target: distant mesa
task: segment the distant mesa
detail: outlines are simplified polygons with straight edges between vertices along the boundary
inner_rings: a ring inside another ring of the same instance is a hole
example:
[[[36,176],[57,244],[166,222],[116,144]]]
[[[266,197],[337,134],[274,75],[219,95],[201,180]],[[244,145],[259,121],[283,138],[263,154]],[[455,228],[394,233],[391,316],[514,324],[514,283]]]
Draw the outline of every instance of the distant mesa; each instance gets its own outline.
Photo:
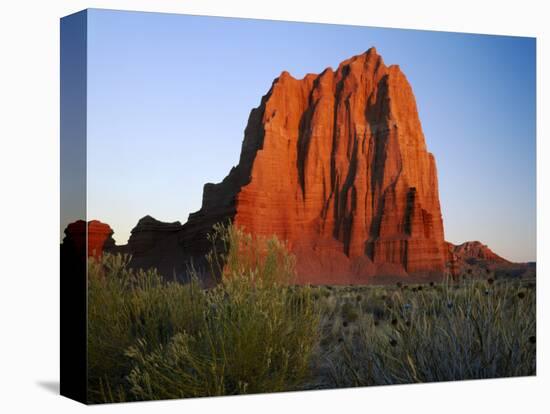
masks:
[[[201,210],[191,214],[185,224],[161,222],[149,216],[142,218],[133,230],[127,246],[104,245],[106,250],[132,253],[135,267],[157,267],[166,276],[185,275],[186,263],[204,257],[210,247],[206,236],[215,223],[231,221],[253,235],[276,236],[288,242],[297,259],[298,282],[317,284],[363,284],[394,277],[415,280],[434,280],[442,277],[450,260],[476,258],[491,261],[505,261],[478,242],[470,242],[457,246],[445,242],[439,195],[436,163],[433,155],[427,150],[413,92],[407,79],[398,66],[386,66],[373,47],[367,52],[343,61],[335,71],[329,68],[318,75],[309,74],[299,81],[285,71],[276,79],[258,107],[252,110],[245,130],[239,162],[219,184],[205,184]]]
[[[457,276],[470,274],[474,275],[485,274],[489,274],[493,276],[522,277],[529,277],[536,276],[536,263],[517,263],[511,262],[493,252],[489,247],[478,241],[471,241],[456,245],[451,243],[447,243],[449,253],[448,262],[448,268],[451,274]]]
[[[504,264],[510,264],[511,262],[501,257],[495,253],[487,246],[478,241],[469,241],[471,242],[466,242],[459,245],[455,245],[451,243],[447,243],[450,252],[456,256],[456,260],[471,264],[477,264],[481,262]]]

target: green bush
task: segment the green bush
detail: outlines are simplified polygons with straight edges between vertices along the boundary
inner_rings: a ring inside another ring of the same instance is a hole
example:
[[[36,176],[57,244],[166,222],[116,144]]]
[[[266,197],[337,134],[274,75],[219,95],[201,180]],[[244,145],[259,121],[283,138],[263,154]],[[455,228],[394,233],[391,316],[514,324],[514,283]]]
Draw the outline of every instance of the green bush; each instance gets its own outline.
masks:
[[[91,263],[89,274],[89,368],[90,400],[94,402],[149,399],[158,399],[282,391],[300,388],[309,376],[312,355],[317,339],[319,317],[310,288],[293,289],[290,285],[294,276],[294,257],[288,253],[287,246],[275,238],[255,238],[232,226],[216,226],[211,238],[213,249],[208,259],[220,277],[220,284],[209,290],[201,289],[196,279],[187,285],[165,281],[154,271],[136,271],[128,268],[128,257],[106,255],[100,263]]]

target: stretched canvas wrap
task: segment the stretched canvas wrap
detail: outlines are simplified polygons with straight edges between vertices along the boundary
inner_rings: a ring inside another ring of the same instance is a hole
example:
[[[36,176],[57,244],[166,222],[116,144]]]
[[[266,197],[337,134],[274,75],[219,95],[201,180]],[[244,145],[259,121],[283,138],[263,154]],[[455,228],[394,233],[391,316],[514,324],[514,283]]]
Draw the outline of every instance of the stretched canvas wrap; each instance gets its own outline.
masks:
[[[89,9],[61,19],[61,393],[86,404],[524,376],[536,374],[535,39],[516,37]]]

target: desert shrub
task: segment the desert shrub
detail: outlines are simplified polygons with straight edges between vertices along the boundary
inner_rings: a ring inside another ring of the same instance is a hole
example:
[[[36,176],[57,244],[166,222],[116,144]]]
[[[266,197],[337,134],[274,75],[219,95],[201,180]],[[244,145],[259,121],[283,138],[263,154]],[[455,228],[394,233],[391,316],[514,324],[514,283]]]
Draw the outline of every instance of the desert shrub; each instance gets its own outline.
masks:
[[[216,288],[216,292],[211,292],[211,304],[206,311],[205,323],[198,335],[191,336],[185,332],[176,335],[167,346],[157,348],[153,353],[147,353],[144,342],[127,353],[137,362],[129,377],[133,393],[139,398],[147,399],[162,398],[174,398],[261,392],[274,392],[298,388],[308,375],[309,361],[316,334],[315,314],[309,303],[295,299],[292,295],[279,294],[274,298],[264,292],[226,296],[222,288]]]
[[[355,307],[352,303],[347,302],[342,305],[341,313],[344,320],[345,321],[350,322],[354,322],[358,319],[359,315]]]
[[[518,278],[522,276],[525,272],[525,269],[521,267],[511,267],[509,268],[496,269],[495,272],[495,278],[499,279],[508,278]]]
[[[150,348],[168,343],[174,334],[183,330],[195,333],[202,322],[202,310],[207,302],[196,281],[186,285],[173,282],[165,282],[155,270],[133,270],[128,267],[130,257],[126,255],[104,255],[100,262],[91,261],[89,265],[88,278],[88,365],[89,397],[92,402],[100,402],[125,399],[127,384],[126,377],[132,367],[132,360],[126,356],[126,350],[138,340],[146,342]]]
[[[218,223],[213,226],[213,231],[207,236],[213,248],[207,255],[207,260],[210,265],[211,272],[221,278],[225,286],[230,286],[229,279],[236,278],[248,285],[259,287],[288,286],[295,280],[295,257],[289,251],[286,243],[279,240],[276,236],[268,237],[257,237],[247,233],[241,229],[230,224],[224,224]]]
[[[383,319],[387,311],[385,308],[385,302],[379,299],[374,297],[370,297],[363,302],[362,307],[363,312],[367,314],[371,314],[374,319]]]
[[[317,342],[319,314],[314,303],[312,288],[293,289],[289,284],[294,276],[294,259],[285,244],[274,238],[255,238],[232,226],[217,226],[210,237],[214,247],[208,258],[213,268],[217,268],[220,281],[213,289],[203,290],[195,279],[187,285],[163,281],[155,271],[144,272],[128,269],[128,257],[106,255],[102,261],[91,265],[89,281],[89,320],[90,400],[104,401],[176,398],[290,390],[300,388],[309,375],[312,352]]]

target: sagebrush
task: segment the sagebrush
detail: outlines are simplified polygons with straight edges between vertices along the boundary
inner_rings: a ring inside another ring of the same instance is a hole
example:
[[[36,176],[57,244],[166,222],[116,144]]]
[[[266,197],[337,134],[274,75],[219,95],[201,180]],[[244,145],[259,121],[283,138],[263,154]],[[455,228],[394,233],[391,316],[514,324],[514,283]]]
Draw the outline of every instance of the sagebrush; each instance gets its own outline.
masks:
[[[211,236],[214,247],[209,257],[211,265],[220,267],[221,281],[212,289],[202,289],[196,277],[188,284],[164,281],[155,271],[132,270],[128,266],[129,257],[105,255],[100,262],[91,263],[89,271],[89,399],[95,402],[192,397],[280,391],[298,389],[308,380],[313,350],[317,342],[319,314],[312,297],[312,288],[294,289],[291,285],[294,274],[294,261],[285,244],[274,238],[255,238],[232,226],[216,226]]]

